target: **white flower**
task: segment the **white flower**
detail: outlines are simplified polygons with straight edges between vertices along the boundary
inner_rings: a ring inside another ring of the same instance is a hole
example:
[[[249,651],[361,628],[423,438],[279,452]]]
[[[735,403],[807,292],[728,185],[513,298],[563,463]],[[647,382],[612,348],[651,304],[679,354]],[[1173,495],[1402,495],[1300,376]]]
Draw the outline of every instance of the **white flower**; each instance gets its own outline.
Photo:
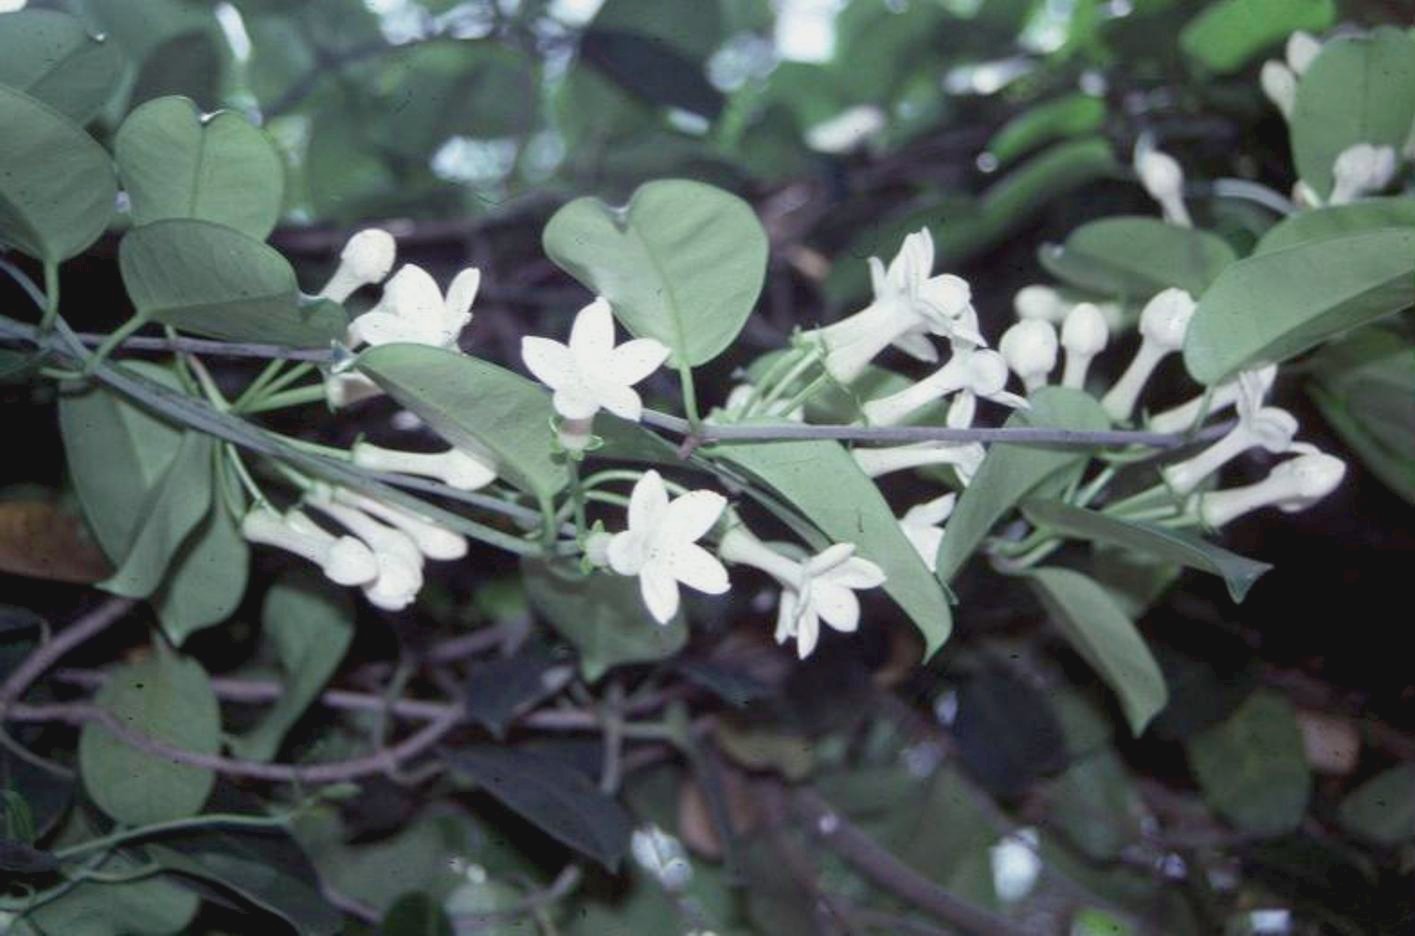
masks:
[[[1160,204],[1166,221],[1177,226],[1192,227],[1192,221],[1183,198],[1184,176],[1183,170],[1174,158],[1154,148],[1137,146],[1134,167],[1140,182],[1149,194]]]
[[[599,297],[578,312],[572,327],[568,345],[544,337],[528,336],[522,339],[522,357],[528,369],[539,380],[554,391],[553,404],[557,412],[568,420],[588,420],[602,408],[623,419],[638,422],[643,405],[633,386],[647,377],[667,360],[671,350],[658,341],[648,338],[634,339],[616,347],[614,343],[614,321],[609,303]]]
[[[856,590],[874,588],[884,584],[885,575],[878,565],[855,555],[855,545],[848,543],[836,543],[803,563],[791,560],[762,543],[743,526],[737,524],[724,535],[719,545],[719,554],[729,562],[753,566],[771,575],[782,588],[775,637],[778,643],[795,638],[799,658],[808,657],[818,644],[821,620],[839,632],[853,632],[858,628],[860,611]]]
[[[980,466],[986,454],[984,447],[979,443],[929,442],[871,448],[857,447],[851,453],[859,466],[870,478],[878,478],[898,471],[940,464],[952,465],[962,483],[968,484]]]
[[[486,486],[496,477],[495,464],[491,458],[481,453],[474,453],[456,447],[439,453],[421,453],[388,449],[366,442],[359,442],[352,448],[352,460],[355,465],[379,471],[386,471],[434,478],[458,490],[473,491]]]
[[[956,492],[950,492],[937,498],[912,506],[899,520],[900,528],[928,567],[933,569],[945,532],[943,525],[953,512],[957,499]]]
[[[0,0],[0,13],[18,12],[26,7],[27,0]]]
[[[1211,492],[1199,496],[1199,515],[1210,528],[1218,528],[1249,512],[1269,506],[1275,506],[1287,513],[1303,511],[1325,497],[1341,483],[1346,469],[1345,463],[1340,459],[1325,453],[1313,452],[1284,461],[1273,468],[1265,480],[1247,486]]]
[[[1067,352],[1061,385],[1068,388],[1083,389],[1087,372],[1093,359],[1107,347],[1109,336],[1109,328],[1103,312],[1093,303],[1083,302],[1076,305],[1068,313],[1062,326],[1060,342]]]
[[[1013,903],[1026,897],[1031,891],[1039,878],[1042,868],[1042,862],[1038,853],[1039,839],[1036,829],[1022,828],[1009,833],[989,849],[989,855],[995,893],[1003,903]]]
[[[1022,319],[1007,329],[1001,338],[998,348],[1007,365],[1021,379],[1028,392],[1046,385],[1048,376],[1058,362],[1059,342],[1056,329],[1050,322],[1040,319]]]
[[[273,546],[296,554],[319,566],[330,580],[344,586],[363,585],[373,581],[378,573],[378,565],[374,556],[362,542],[350,536],[336,537],[319,527],[298,511],[291,511],[283,515],[264,505],[258,505],[250,510],[243,519],[241,529],[244,538],[254,543]]]
[[[375,228],[369,228],[358,232],[351,237],[341,253],[339,265],[329,281],[320,292],[319,296],[341,303],[361,287],[382,282],[391,270],[396,256],[396,242],[388,232]]]
[[[884,129],[886,122],[884,113],[875,105],[858,105],[847,109],[820,123],[813,125],[806,133],[805,138],[808,146],[818,152],[834,154],[845,153],[853,150]]]
[[[947,363],[933,374],[894,394],[869,401],[863,405],[862,412],[867,422],[875,426],[890,426],[899,424],[911,414],[932,402],[949,395],[962,392],[1013,407],[1027,407],[1026,401],[1004,390],[1008,374],[1006,362],[999,353],[991,350],[959,347]]]
[[[1284,118],[1290,119],[1296,103],[1298,76],[1284,63],[1274,60],[1264,62],[1260,74],[1260,84],[1266,96],[1277,108]]]
[[[1148,430],[1164,433],[1182,432],[1193,427],[1203,415],[1215,415],[1234,405],[1239,396],[1242,374],[1251,374],[1257,378],[1261,390],[1259,394],[1265,396],[1275,381],[1278,365],[1269,366],[1246,372],[1214,387],[1211,394],[1201,394],[1184,403],[1150,417],[1147,423]]]
[[[1328,204],[1337,205],[1349,203],[1364,195],[1384,189],[1394,176],[1397,163],[1394,147],[1388,146],[1374,146],[1368,143],[1358,143],[1348,148],[1338,155],[1333,165],[1334,182]]]
[[[632,832],[630,850],[637,864],[671,894],[681,891],[692,881],[693,870],[680,841],[662,830],[657,824],[650,823]]]
[[[374,398],[383,394],[382,388],[370,378],[357,371],[350,370],[336,373],[328,373],[325,378],[325,392],[327,404],[331,410],[341,409],[366,399]]]
[[[1149,301],[1142,311],[1139,326],[1142,342],[1126,371],[1101,401],[1106,411],[1115,421],[1124,421],[1129,418],[1141,392],[1158,364],[1167,356],[1181,349],[1196,305],[1189,293],[1179,288],[1170,288],[1159,293]]]
[[[695,542],[711,531],[726,506],[725,497],[708,490],[692,491],[670,501],[662,478],[656,470],[650,470],[639,479],[632,492],[628,509],[628,530],[613,535],[608,548],[609,563],[617,574],[639,577],[643,599],[653,618],[666,625],[678,611],[680,601],[678,582],[708,594],[722,594],[730,588],[727,573],[719,561]]]
[[[1290,35],[1285,46],[1285,56],[1288,67],[1298,76],[1304,75],[1312,63],[1320,54],[1323,48],[1323,43],[1305,31],[1297,30]]]
[[[377,564],[377,574],[374,580],[363,585],[363,591],[372,604],[385,610],[400,611],[412,604],[423,584],[423,557],[415,542],[406,533],[380,522],[357,508],[333,500],[328,491],[316,487],[310,491],[308,502],[362,540],[372,553]]]
[[[1289,451],[1298,428],[1297,420],[1285,410],[1261,405],[1266,389],[1260,376],[1253,372],[1246,372],[1240,376],[1240,391],[1237,401],[1239,422],[1230,432],[1203,451],[1189,459],[1166,467],[1161,475],[1176,494],[1183,496],[1191,492],[1208,477],[1234,458],[1253,447],[1261,447],[1275,455]]]
[[[470,310],[480,285],[480,271],[475,268],[464,269],[455,277],[445,297],[431,274],[413,264],[405,264],[387,283],[379,303],[351,323],[348,332],[349,345],[354,346],[364,343],[374,346],[396,343],[411,343],[451,349],[457,349],[459,336],[472,317]]]
[[[464,536],[401,508],[361,494],[348,488],[339,487],[332,490],[332,496],[335,500],[368,513],[399,529],[408,536],[427,559],[442,560],[454,560],[464,557],[468,550],[467,540]]]
[[[1060,322],[1066,315],[1070,305],[1054,287],[1034,284],[1022,288],[1014,296],[1013,302],[1015,315],[1020,320],[1038,319],[1055,323]]]
[[[978,332],[969,284],[959,277],[946,274],[930,276],[934,260],[934,244],[927,228],[909,235],[887,270],[879,257],[869,258],[874,301],[865,309],[845,319],[810,333],[826,350],[824,368],[839,382],[848,383],[857,378],[872,359],[891,344],[920,360],[935,362],[939,356],[926,336],[932,334],[982,347],[987,344]]]

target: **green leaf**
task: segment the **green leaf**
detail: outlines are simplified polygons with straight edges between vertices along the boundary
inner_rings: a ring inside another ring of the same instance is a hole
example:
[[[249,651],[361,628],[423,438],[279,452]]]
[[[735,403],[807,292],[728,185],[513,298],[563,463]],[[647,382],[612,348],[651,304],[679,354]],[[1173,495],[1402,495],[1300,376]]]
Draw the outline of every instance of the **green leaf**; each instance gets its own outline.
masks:
[[[578,651],[581,671],[587,680],[594,681],[615,666],[660,660],[676,654],[686,642],[687,630],[681,613],[666,625],[657,624],[644,607],[636,580],[602,573],[585,575],[569,563],[551,564],[527,558],[522,564],[526,594],[533,607]]]
[[[1143,217],[1113,217],[1087,223],[1071,233],[1064,245],[1046,245],[1038,255],[1043,266],[1057,278],[1080,289],[1124,298],[1145,299],[1166,288],[1177,287],[1199,296],[1237,256],[1223,239],[1205,231],[1171,225],[1158,219]]]
[[[1415,229],[1390,228],[1298,245],[1245,259],[1229,267],[1201,298],[1185,339],[1184,358],[1191,377],[1206,385],[1216,383],[1245,368],[1261,364],[1282,362],[1337,334],[1415,304]]]
[[[174,557],[166,581],[151,599],[164,632],[175,645],[179,646],[195,631],[223,622],[234,612],[243,597],[248,580],[250,548],[240,533],[235,520],[222,498],[214,496],[208,513]]]
[[[1298,828],[1303,818],[1312,786],[1301,734],[1292,705],[1285,696],[1270,690],[1256,690],[1228,719],[1193,736],[1186,744],[1190,763],[1208,804],[1241,829],[1265,836],[1280,835]]]
[[[0,32],[0,83],[24,92],[45,103],[77,124],[86,124],[111,96],[120,79],[123,61],[114,44],[89,34],[77,18],[61,12],[39,9],[27,9],[8,15]]]
[[[1258,578],[1270,569],[1271,565],[1230,552],[1186,531],[1169,529],[1142,522],[1130,521],[1074,506],[1058,500],[1037,499],[1023,502],[1022,510],[1033,524],[1061,534],[1144,554],[1155,559],[1179,564],[1223,577],[1234,602],[1241,602]]]
[[[1229,74],[1238,70],[1259,54],[1286,39],[1288,35],[1297,30],[1323,31],[1335,21],[1336,11],[1334,0],[1217,0],[1187,24],[1180,33],[1179,44],[1184,52],[1211,71],[1220,74]]]
[[[96,694],[93,702],[129,729],[176,748],[199,754],[214,754],[219,750],[221,725],[218,704],[207,675],[197,662],[161,652],[153,657],[117,668]],[[213,771],[171,761],[141,750],[114,736],[104,725],[90,721],[81,732],[78,749],[80,773],[91,798],[116,821],[135,826],[177,820],[199,813],[216,779]]]
[[[231,110],[203,116],[188,97],[163,97],[142,105],[128,115],[114,138],[114,155],[121,181],[130,198],[133,222],[140,225],[171,218],[187,218],[216,222],[261,241],[269,235],[278,221],[283,199],[285,177],[283,160],[271,137]]]
[[[1254,249],[1254,254],[1264,254],[1306,243],[1326,241],[1382,228],[1415,227],[1415,198],[1406,197],[1400,198],[1377,198],[1296,213],[1273,226],[1262,238]]]
[[[732,343],[751,312],[765,279],[767,238],[750,205],[733,195],[702,183],[683,180],[660,180],[640,186],[626,207],[616,208],[592,198],[579,198],[560,209],[546,225],[542,241],[547,255],[589,289],[610,301],[619,320],[636,336],[655,338],[672,349],[677,363],[694,367],[714,358]]]
[[[352,641],[354,611],[346,590],[329,587],[325,579],[311,575],[291,575],[282,578],[267,592],[262,612],[262,631],[285,675],[283,691],[258,724],[245,734],[229,739],[233,754],[244,759],[267,761],[274,757],[287,733],[332,676]]]
[[[85,251],[103,232],[114,211],[117,194],[115,175],[107,152],[87,134],[58,111],[20,91],[0,85],[0,167],[0,240],[39,260],[56,264]]]
[[[451,922],[439,903],[424,892],[408,893],[397,900],[384,916],[379,926],[379,936],[456,936]]]
[[[998,165],[1006,165],[1027,151],[1049,142],[1096,131],[1102,126],[1106,115],[1105,102],[1099,98],[1076,92],[1034,106],[1008,121],[989,141],[986,148],[998,161]]]
[[[193,98],[201,108],[215,110],[220,104],[223,64],[222,49],[216,38],[221,33],[210,30],[203,32],[190,32],[174,36],[155,47],[143,61],[137,73],[130,99],[131,104],[139,104],[162,97],[181,94]]]
[[[488,454],[495,460],[498,474],[527,493],[547,502],[568,482],[567,468],[551,451],[553,411],[549,396],[540,386],[510,371],[458,352],[421,345],[395,344],[370,349],[359,356],[357,366],[401,405],[415,413],[452,445]]]
[[[1359,329],[1350,336],[1325,346],[1310,362],[1313,377],[1308,389],[1325,418],[1379,479],[1410,503],[1415,503],[1415,345],[1394,330],[1376,326]]]
[[[1143,807],[1124,762],[1113,749],[1107,747],[1076,760],[1057,778],[1050,790],[1051,813],[1060,831],[1084,854],[1095,861],[1108,862],[1116,860],[1126,846],[1140,840]]]
[[[198,910],[201,900],[194,891],[175,882],[170,876],[160,875],[115,884],[87,882],[80,883],[57,900],[44,904],[12,924],[8,932],[13,936],[132,936],[136,934],[173,934],[183,932]],[[143,863],[119,854],[103,863],[103,873],[119,875],[136,872]]]
[[[939,649],[952,632],[952,616],[944,590],[904,536],[891,509],[872,480],[864,474],[844,447],[835,441],[815,440],[715,445],[708,453],[746,470],[786,500],[831,541],[854,543],[859,556],[878,564],[887,576],[883,589],[901,606],[924,637],[926,659]]]
[[[1383,27],[1366,36],[1340,36],[1329,40],[1301,78],[1290,123],[1293,157],[1298,174],[1324,200],[1333,188],[1333,163],[1344,150],[1358,143],[1393,146],[1398,155],[1408,141],[1415,123],[1415,37],[1399,29]]]
[[[1367,781],[1343,799],[1338,808],[1338,819],[1344,828],[1360,838],[1386,846],[1393,846],[1415,838],[1415,764],[1406,763],[1383,771]]]
[[[938,576],[945,582],[952,578],[990,532],[996,523],[1022,499],[1052,477],[1082,465],[1091,457],[1084,449],[994,443],[968,487],[964,490],[948,523],[948,532],[942,542],[936,566]],[[1094,398],[1079,391],[1062,388],[1042,388],[1030,396],[1031,410],[1014,413],[1006,422],[1009,427],[1029,426],[1094,431],[1109,429],[1110,421]]]
[[[207,221],[184,219],[155,221],[129,231],[119,247],[119,265],[128,293],[141,316],[194,333],[232,341],[251,341],[321,349],[343,336],[348,325],[342,310],[331,302],[315,302],[303,306],[293,270],[278,252],[244,233]]]
[[[1098,672],[1118,697],[1133,733],[1139,737],[1149,722],[1167,703],[1168,693],[1161,670],[1134,625],[1099,584],[1082,573],[1057,567],[1036,569],[1026,574],[1040,598],[1073,647]]]
[[[475,782],[479,787],[556,840],[594,859],[611,871],[616,869],[629,843],[631,820],[618,803],[595,788],[584,774],[560,760],[537,752],[484,745],[470,745],[447,751],[444,755],[452,771]]]

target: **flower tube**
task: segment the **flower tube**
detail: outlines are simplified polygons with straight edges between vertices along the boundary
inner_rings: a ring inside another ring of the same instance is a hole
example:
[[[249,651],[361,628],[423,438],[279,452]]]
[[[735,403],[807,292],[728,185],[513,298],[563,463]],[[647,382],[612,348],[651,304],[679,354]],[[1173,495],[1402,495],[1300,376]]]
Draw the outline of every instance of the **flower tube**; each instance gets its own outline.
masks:
[[[291,511],[283,515],[263,504],[252,508],[242,520],[241,531],[244,538],[253,543],[268,545],[291,552],[317,565],[331,581],[344,586],[364,585],[374,580],[378,573],[378,562],[365,544],[350,536],[336,537],[319,527],[298,511]]]
[[[1287,460],[1274,467],[1265,480],[1246,486],[1210,492],[1199,496],[1199,515],[1205,524],[1212,528],[1219,528],[1248,513],[1271,506],[1289,513],[1305,510],[1331,493],[1344,477],[1346,466],[1341,459],[1325,453],[1315,452]]]
[[[379,471],[386,471],[433,478],[459,490],[473,491],[484,487],[496,478],[495,466],[490,458],[458,448],[452,448],[440,453],[421,453],[389,449],[365,442],[358,442],[352,450],[352,460],[355,465]]]
[[[1194,300],[1185,290],[1170,287],[1151,299],[1142,311],[1139,326],[1142,342],[1126,371],[1101,401],[1106,412],[1117,422],[1129,419],[1140,394],[1159,363],[1167,356],[1181,349],[1195,309]]]

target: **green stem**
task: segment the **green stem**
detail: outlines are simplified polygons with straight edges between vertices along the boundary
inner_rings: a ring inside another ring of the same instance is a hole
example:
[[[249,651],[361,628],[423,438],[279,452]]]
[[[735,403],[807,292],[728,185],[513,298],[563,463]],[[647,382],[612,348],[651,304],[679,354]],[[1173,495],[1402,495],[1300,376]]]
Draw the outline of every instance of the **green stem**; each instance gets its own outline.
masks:
[[[782,406],[782,416],[789,418],[790,414],[800,407],[815,393],[817,389],[829,382],[830,378],[829,374],[823,371],[818,376],[809,382],[797,393]]]
[[[695,386],[691,367],[685,363],[681,363],[678,368],[682,390],[684,410],[692,430],[696,433],[701,423],[701,419],[698,408]]]
[[[62,861],[67,861],[88,853],[110,849],[134,840],[167,834],[214,827],[263,828],[286,827],[292,815],[260,816],[213,813],[194,817],[120,830],[109,835],[79,843],[54,851],[55,857]]]
[[[266,499],[263,493],[245,465],[242,457],[234,445],[228,443],[225,447],[228,458],[238,478],[256,504],[266,503]]]
[[[138,313],[113,332],[103,341],[87,360],[84,370],[84,374],[92,374],[122,342],[147,324],[147,317]]]
[[[260,399],[244,408],[243,412],[248,415],[291,407],[326,400],[326,387],[322,384],[307,386],[281,392],[264,394]]]
[[[569,464],[570,487],[571,501],[577,533],[579,537],[584,537],[588,529],[586,510],[586,492],[581,480],[579,462],[572,458]]]
[[[233,405],[233,409],[238,412],[242,412],[245,406],[256,399],[270,381],[274,379],[285,366],[286,362],[280,359],[270,360],[257,376],[237,398]]]
[[[819,353],[813,350],[803,355],[785,375],[773,386],[766,393],[760,402],[762,408],[769,407],[801,377],[819,359]]]
[[[301,362],[277,377],[272,378],[261,390],[262,396],[267,396],[278,392],[288,387],[293,383],[312,373],[317,371],[316,365],[308,362]],[[259,397],[247,402],[259,402]]]
[[[758,381],[754,384],[742,408],[743,415],[748,415],[752,411],[759,399],[763,388],[769,386],[787,369],[791,367],[794,362],[802,352],[796,349],[781,353],[777,359],[773,361]]]
[[[46,300],[40,326],[42,332],[49,332],[58,316],[60,304],[60,279],[58,273],[58,263],[53,261],[45,261],[43,269],[45,284],[45,296]]]

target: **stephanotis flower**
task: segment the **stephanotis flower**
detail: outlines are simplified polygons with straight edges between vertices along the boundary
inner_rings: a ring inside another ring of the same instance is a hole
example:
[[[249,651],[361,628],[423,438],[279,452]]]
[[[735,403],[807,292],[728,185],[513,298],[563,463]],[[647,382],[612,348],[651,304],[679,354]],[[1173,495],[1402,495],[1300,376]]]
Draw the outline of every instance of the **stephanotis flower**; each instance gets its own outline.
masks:
[[[406,264],[386,283],[381,301],[350,324],[348,336],[351,347],[366,343],[373,346],[395,343],[412,343],[456,350],[460,334],[472,318],[471,308],[480,285],[481,274],[477,268],[464,269],[454,279],[445,296],[431,275],[415,264]]]
[[[1160,204],[1165,221],[1175,226],[1193,227],[1192,219],[1185,204],[1183,191],[1185,180],[1183,170],[1175,159],[1150,145],[1141,144],[1136,146],[1134,168],[1139,180],[1150,196]]]
[[[1034,318],[1019,321],[1007,329],[1000,340],[998,349],[1010,370],[1016,373],[1029,393],[1047,384],[1048,376],[1055,367],[1059,354],[1059,340],[1056,328],[1047,320]]]
[[[474,491],[484,487],[496,478],[495,464],[490,457],[454,447],[439,453],[422,453],[389,449],[365,442],[359,442],[352,448],[352,460],[355,465],[379,471],[386,471],[432,478],[459,490]]]
[[[869,425],[890,426],[900,424],[911,414],[936,400],[953,394],[966,393],[972,397],[988,399],[1006,406],[1027,408],[1025,399],[1004,390],[1009,372],[1001,355],[996,351],[959,346],[947,364],[933,374],[896,393],[866,402],[861,411]]]
[[[978,331],[968,283],[959,277],[947,274],[930,276],[935,256],[933,240],[926,228],[908,236],[888,268],[876,256],[869,259],[874,301],[863,310],[839,322],[815,330],[809,334],[825,347],[824,369],[839,382],[848,383],[857,378],[872,359],[891,344],[921,361],[936,362],[939,356],[927,336],[931,334],[982,347],[987,344]]]
[[[1251,448],[1260,447],[1276,455],[1293,449],[1297,444],[1292,441],[1298,429],[1297,420],[1288,412],[1278,408],[1261,406],[1267,387],[1258,372],[1250,371],[1239,375],[1239,394],[1237,400],[1238,423],[1229,433],[1192,458],[1166,467],[1161,474],[1176,494],[1183,496],[1193,491],[1207,478],[1234,458]]]
[[[642,401],[633,386],[647,377],[667,360],[671,349],[651,337],[634,339],[616,347],[613,315],[609,302],[598,298],[578,312],[572,327],[568,345],[539,336],[527,336],[522,339],[522,357],[529,371],[553,391],[553,406],[566,421],[560,433],[562,443],[572,450],[581,449],[588,443],[590,422],[599,410],[604,409],[621,418],[637,422],[642,414]]]
[[[396,256],[396,244],[389,232],[376,228],[369,228],[358,232],[351,237],[341,252],[339,265],[330,279],[318,295],[342,304],[361,287],[382,283],[391,270]]]
[[[899,520],[901,530],[916,550],[927,567],[933,569],[945,532],[944,523],[951,516],[957,501],[957,492],[950,492],[937,498],[912,506]]]
[[[1250,485],[1206,493],[1198,496],[1198,514],[1206,525],[1216,529],[1249,512],[1272,506],[1289,513],[1305,510],[1332,492],[1344,477],[1346,466],[1341,459],[1325,453],[1311,452],[1282,462],[1275,466],[1264,480]]]
[[[1121,422],[1129,419],[1141,393],[1155,370],[1164,358],[1181,350],[1196,307],[1195,299],[1183,289],[1168,288],[1155,295],[1142,310],[1139,325],[1141,343],[1126,371],[1102,399],[1102,406],[1113,420]]]
[[[1333,163],[1333,175],[1334,181],[1328,204],[1337,205],[1350,203],[1365,195],[1378,192],[1388,186],[1395,174],[1397,160],[1394,148],[1390,146],[1377,146],[1367,143],[1358,143],[1342,151]]]
[[[361,587],[365,595],[374,606],[390,611],[401,611],[412,604],[424,582],[422,553],[411,537],[393,526],[385,524],[357,508],[334,500],[327,490],[316,488],[309,492],[307,499],[310,504],[360,539],[372,553],[377,564],[377,573],[374,579]]]
[[[378,574],[378,562],[365,543],[351,536],[335,536],[315,524],[296,509],[282,514],[263,504],[250,509],[242,520],[241,531],[244,538],[253,543],[273,546],[293,553],[317,565],[331,581],[344,586],[364,585],[374,581]]]
[[[1146,427],[1153,432],[1176,433],[1191,429],[1203,415],[1213,416],[1235,405],[1240,392],[1242,374],[1214,387],[1210,393],[1201,394],[1184,403],[1150,417]],[[1269,365],[1247,373],[1255,375],[1261,385],[1261,394],[1265,395],[1274,383],[1278,365]]]
[[[719,556],[730,562],[753,566],[772,576],[782,588],[774,638],[779,643],[795,638],[798,656],[804,660],[818,645],[821,620],[839,632],[852,633],[859,627],[860,607],[855,591],[878,587],[884,583],[885,575],[878,565],[855,555],[855,544],[839,543],[802,562],[795,561],[770,548],[740,524],[727,531],[719,545]]]
[[[697,543],[716,523],[726,506],[725,497],[708,490],[691,491],[670,501],[662,478],[656,470],[649,470],[635,484],[628,508],[628,529],[613,535],[608,544],[606,557],[611,568],[620,575],[638,576],[645,606],[659,623],[666,624],[675,616],[680,604],[679,583],[708,594],[723,594],[730,588],[726,570],[713,555]]]

